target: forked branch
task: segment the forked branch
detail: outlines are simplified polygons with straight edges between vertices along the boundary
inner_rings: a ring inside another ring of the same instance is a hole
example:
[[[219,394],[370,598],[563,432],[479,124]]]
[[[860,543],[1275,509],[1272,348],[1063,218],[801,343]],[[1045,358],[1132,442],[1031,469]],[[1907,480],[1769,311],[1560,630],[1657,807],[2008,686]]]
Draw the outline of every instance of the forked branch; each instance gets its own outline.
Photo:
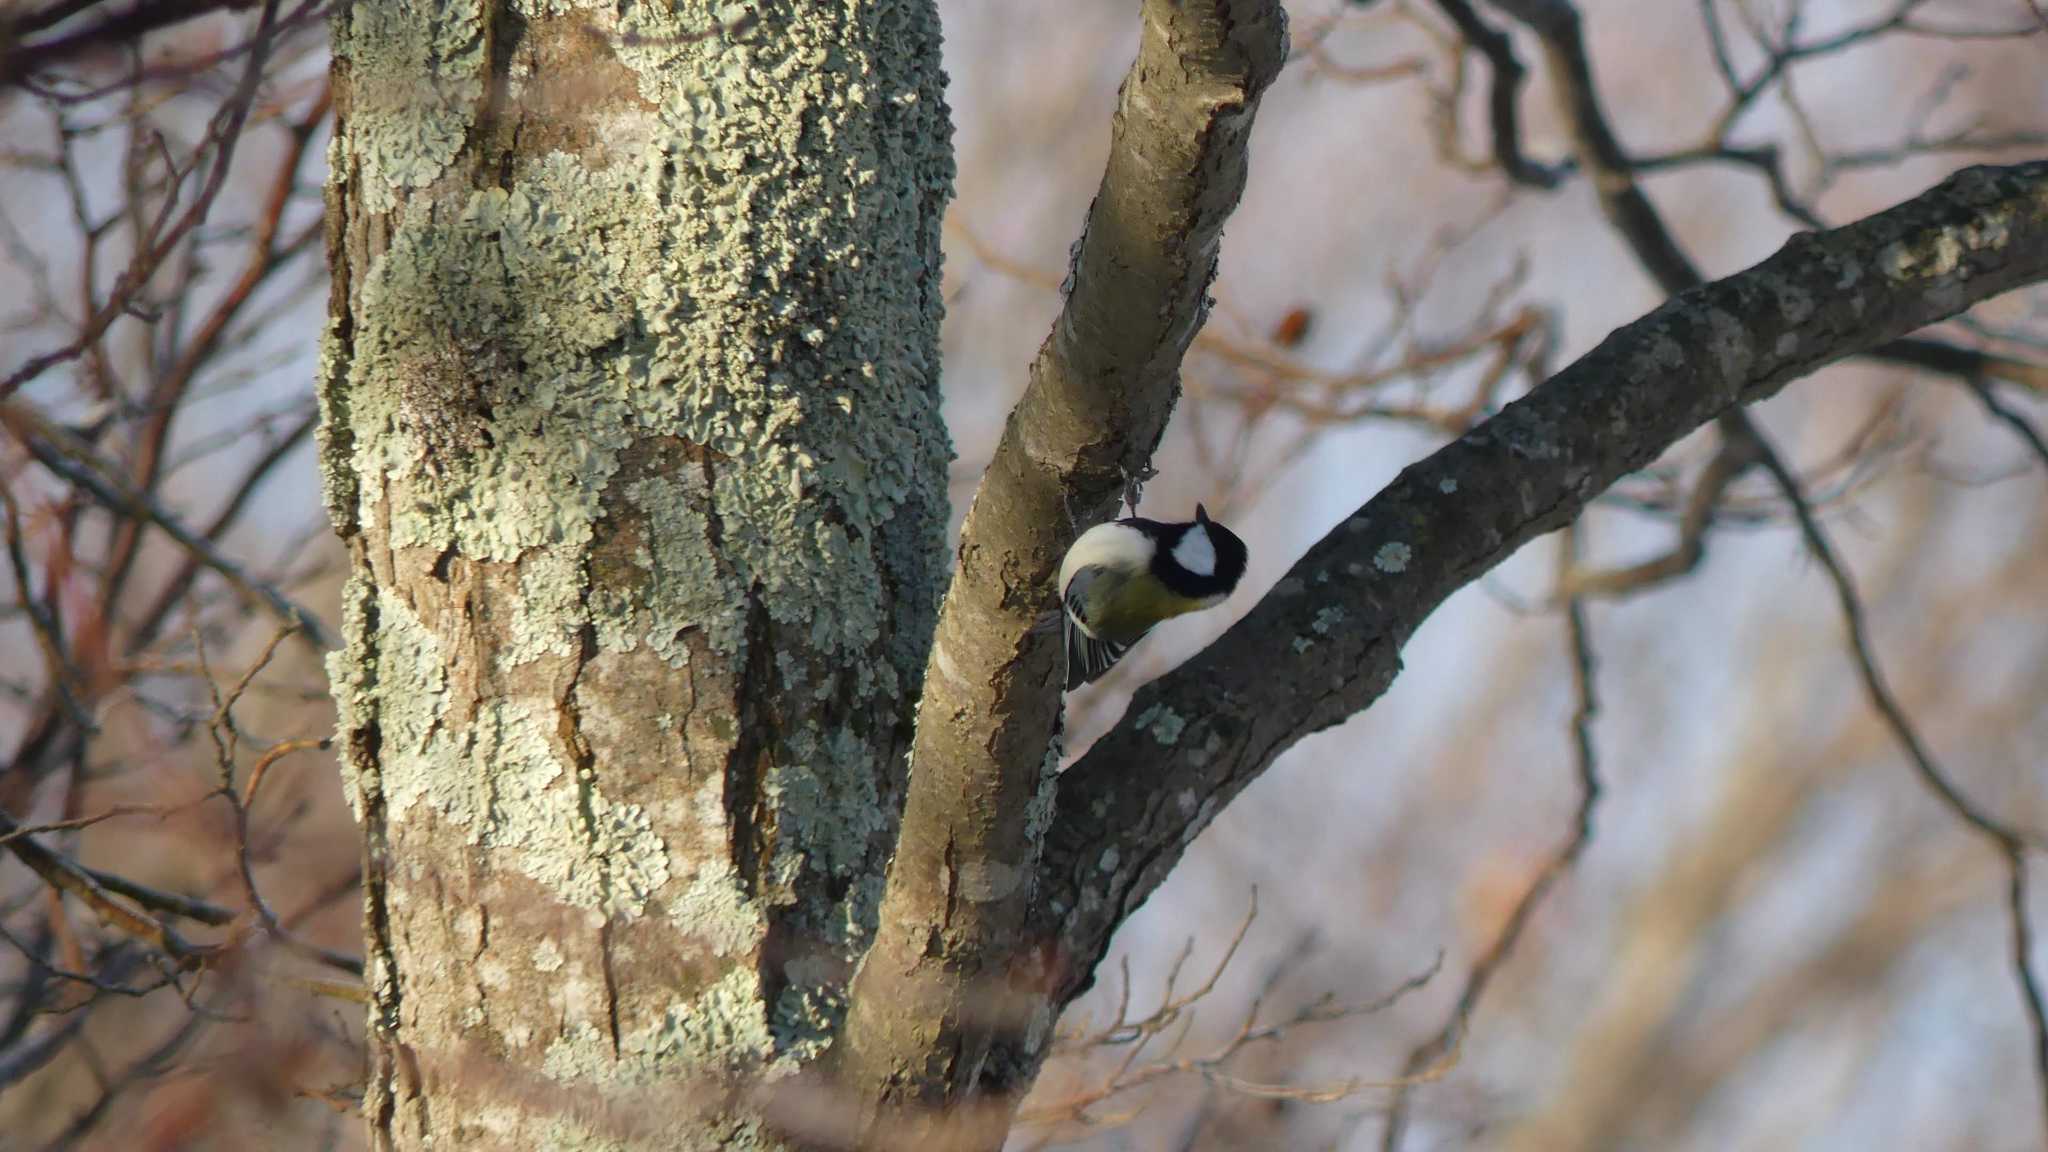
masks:
[[[1120,94],[1107,169],[1076,251],[1067,300],[1031,371],[1029,389],[1013,412],[963,525],[956,570],[942,608],[920,701],[902,831],[887,883],[877,936],[853,985],[850,1015],[836,1052],[847,1087],[884,1108],[955,1100],[974,1085],[994,1034],[1031,1026],[1008,1011],[1015,958],[1047,803],[1060,691],[1053,571],[1078,530],[1106,517],[1145,474],[1178,395],[1181,358],[1205,318],[1222,227],[1245,186],[1247,142],[1258,102],[1285,60],[1285,17],[1274,0],[1147,0],[1139,52]]]

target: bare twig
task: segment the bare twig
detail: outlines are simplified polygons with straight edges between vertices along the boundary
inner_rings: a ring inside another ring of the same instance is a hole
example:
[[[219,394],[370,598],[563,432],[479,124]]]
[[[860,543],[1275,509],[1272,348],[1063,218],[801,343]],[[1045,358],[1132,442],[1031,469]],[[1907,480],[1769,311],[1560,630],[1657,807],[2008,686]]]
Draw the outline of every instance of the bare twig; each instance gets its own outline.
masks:
[[[1930,791],[1963,823],[2005,851],[2040,845],[2038,836],[2007,827],[1965,795],[1930,752],[1883,675],[1870,640],[1864,608],[1850,576],[1819,523],[1797,479],[1759,433],[1759,463],[1770,474],[1792,508],[1807,549],[1828,575],[1847,627],[1853,660],[1868,697]]]
[[[2032,967],[2032,949],[2025,902],[2026,850],[2044,846],[2039,835],[2006,825],[1969,798],[1934,757],[1889,686],[1879,666],[1868,633],[1863,606],[1852,579],[1809,507],[1797,480],[1768,443],[1760,440],[1761,464],[1769,472],[1792,505],[1807,549],[1829,575],[1848,631],[1854,662],[1868,698],[1928,789],[1959,820],[1991,844],[2006,860],[2010,878],[2008,913],[2012,922],[2014,971],[2031,1028],[2036,1057],[2037,1085],[2044,1116],[2048,1118],[2048,1011]]]
[[[72,723],[87,731],[95,727],[87,702],[88,689],[85,678],[69,658],[62,627],[56,613],[57,587],[49,587],[46,598],[40,600],[35,594],[30,567],[24,546],[24,536],[15,497],[7,485],[0,484],[0,510],[4,510],[5,548],[11,573],[22,607],[29,619],[38,644],[43,653],[47,676]]]
[[[240,739],[232,711],[255,678],[269,665],[277,650],[294,629],[288,625],[275,631],[258,657],[224,694],[210,673],[203,676],[216,707],[207,728],[214,742],[220,783],[214,794],[220,796],[229,806],[234,823],[237,868],[246,901],[267,935],[292,951],[317,962],[360,977],[364,973],[363,960],[303,940],[283,923],[264,898],[256,879],[250,849],[249,806],[236,783],[235,761]],[[205,652],[202,638],[194,632],[195,655],[206,673]],[[274,748],[258,764],[265,770],[283,753]],[[325,741],[302,741],[302,747],[324,746]],[[252,771],[252,777],[260,783],[260,775]]]
[[[1181,1055],[1197,1009],[1207,1001],[1234,960],[1256,916],[1256,893],[1249,909],[1206,979],[1186,994],[1176,992],[1180,973],[1193,949],[1191,939],[1170,968],[1158,1007],[1139,1020],[1128,1016],[1129,973],[1126,967],[1122,996],[1112,1020],[1103,1027],[1061,1037],[1057,1048],[1070,1053],[1124,1047],[1125,1055],[1093,1084],[1019,1113],[1019,1122],[1036,1126],[1075,1124],[1095,1130],[1129,1123],[1140,1114],[1140,1108],[1105,1115],[1094,1111],[1099,1104],[1170,1077],[1193,1074],[1226,1091],[1258,1099],[1329,1103],[1371,1089],[1397,1088],[1438,1078],[1450,1067],[1423,1069],[1416,1076],[1390,1080],[1358,1078],[1313,1085],[1279,1084],[1248,1078],[1230,1069],[1235,1059],[1251,1046],[1281,1040],[1306,1026],[1339,1021],[1380,1013],[1432,980],[1442,964],[1441,954],[1426,968],[1380,996],[1359,1003],[1342,1003],[1329,996],[1315,998],[1284,1018],[1260,1024],[1264,994],[1253,1000],[1238,1028],[1216,1046],[1198,1055]],[[1154,1040],[1168,1038],[1164,1054],[1141,1063]]]
[[[19,402],[0,402],[0,426],[15,436],[41,465],[73,484],[109,510],[156,527],[240,593],[264,606],[280,621],[297,627],[318,651],[336,646],[335,641],[316,616],[269,584],[251,578],[240,567],[148,495],[133,490],[83,444]]]
[[[187,969],[197,967],[217,950],[192,944],[167,925],[113,897],[88,871],[29,837],[14,838],[10,835],[21,827],[12,817],[0,812],[0,836],[8,837],[4,846],[51,887],[79,899],[110,927],[144,942]]]
[[[2033,937],[2029,926],[2027,864],[2024,851],[2008,845],[2005,854],[2009,874],[2008,895],[2008,915],[2012,932],[2012,964],[2029,1022],[2037,1083],[2043,1087],[2040,1102],[2044,1110],[2044,1131],[2048,1131],[2048,1010],[2044,1010],[2044,997],[2035,969]]]
[[[11,397],[20,387],[57,364],[76,358],[93,347],[112,324],[133,309],[136,299],[158,268],[192,230],[204,220],[222,186],[264,74],[273,43],[279,0],[263,0],[256,33],[238,86],[218,112],[207,134],[214,156],[202,186],[183,212],[172,219],[175,197],[169,198],[158,216],[137,239],[138,254],[117,281],[105,302],[91,309],[77,336],[69,344],[35,357],[0,382],[0,399]]]
[[[1961,380],[1978,398],[1988,412],[2011,429],[2042,464],[2044,468],[2048,468],[2048,443],[2024,413],[2000,399],[1990,384],[1979,376],[1962,376]]]
[[[1553,887],[1572,870],[1592,842],[1594,813],[1603,789],[1592,728],[1599,707],[1595,684],[1596,661],[1582,598],[1562,594],[1575,702],[1569,724],[1579,795],[1569,833],[1516,901],[1490,946],[1475,960],[1446,1023],[1435,1035],[1412,1050],[1403,1065],[1403,1078],[1418,1076],[1455,1056],[1470,1026],[1471,1018],[1497,971],[1508,961],[1533,915]],[[1381,1145],[1384,1152],[1396,1152],[1405,1134],[1410,1100],[1408,1084],[1397,1089],[1389,1105]],[[1576,528],[1568,525],[1560,534],[1558,576],[1561,586],[1576,569]]]
[[[1504,173],[1516,184],[1542,189],[1556,188],[1570,171],[1571,163],[1547,164],[1529,159],[1522,150],[1519,108],[1520,91],[1526,73],[1507,34],[1487,23],[1468,0],[1437,0],[1437,6],[1458,30],[1467,45],[1486,58],[1492,75],[1489,103],[1493,157]]]

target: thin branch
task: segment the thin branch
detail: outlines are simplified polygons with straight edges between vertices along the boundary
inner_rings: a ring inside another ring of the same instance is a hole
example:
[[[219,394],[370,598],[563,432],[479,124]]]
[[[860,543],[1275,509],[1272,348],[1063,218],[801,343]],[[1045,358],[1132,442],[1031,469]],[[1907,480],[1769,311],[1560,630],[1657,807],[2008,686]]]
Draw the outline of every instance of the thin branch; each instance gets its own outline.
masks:
[[[142,941],[186,969],[197,967],[217,950],[192,944],[170,927],[116,899],[84,869],[30,837],[11,837],[21,826],[4,812],[0,812],[0,837],[7,837],[3,846],[53,888],[78,898],[111,928]]]
[[[0,835],[0,847],[15,839],[28,836],[81,830],[112,819],[138,815],[162,816],[167,811],[162,806],[148,804],[116,805],[91,815],[51,821],[36,825],[20,826]]]
[[[17,1083],[41,1068],[63,1051],[82,1030],[88,1018],[85,1012],[73,1014],[41,1035],[17,1045],[10,1050],[0,1051],[0,1088]]]
[[[269,666],[279,647],[294,630],[289,624],[275,631],[263,650],[225,694],[206,667],[204,642],[194,633],[195,653],[215,708],[207,729],[215,745],[220,784],[214,794],[228,802],[234,825],[237,870],[246,901],[266,934],[288,949],[324,965],[361,977],[365,970],[361,959],[304,941],[284,924],[262,895],[255,876],[250,847],[249,806],[236,782],[235,763],[240,737],[232,711],[259,674]],[[283,753],[275,747],[257,763],[264,771]],[[301,747],[325,746],[322,740],[296,742]],[[261,774],[252,769],[252,777],[260,783]]]
[[[1686,500],[1681,517],[1679,540],[1670,553],[1624,568],[1566,572],[1560,577],[1558,598],[1575,601],[1579,597],[1608,598],[1632,594],[1692,572],[1704,558],[1706,539],[1730,485],[1757,460],[1752,437],[1724,437]]]
[[[316,411],[308,413],[253,462],[235,483],[228,500],[201,532],[203,538],[216,546],[237,521],[269,477],[310,435],[319,423]],[[200,558],[187,554],[176,572],[139,616],[126,642],[128,651],[139,651],[154,640],[179,604],[184,603],[198,575],[205,567]]]
[[[1767,442],[1761,442],[1762,463],[1792,504],[1807,549],[1829,575],[1848,631],[1854,660],[1866,694],[1925,785],[1954,816],[1989,842],[2005,858],[2010,876],[2008,911],[2014,939],[2012,961],[2032,1033],[2036,1059],[2037,1089],[2044,1116],[2048,1118],[2048,1010],[2032,968],[2031,943],[2025,900],[2025,858],[2027,850],[2044,846],[2040,836],[2004,824],[1968,797],[1936,760],[1897,699],[1880,669],[1868,632],[1863,605],[1850,576],[1812,512],[1796,479]]]
[[[2007,425],[2015,433],[2042,464],[2048,470],[2048,443],[2025,414],[2000,399],[1990,384],[1980,377],[1964,375],[1961,380],[1977,397],[1992,417]]]
[[[35,74],[90,53],[123,48],[140,40],[146,34],[237,4],[228,0],[137,0],[124,11],[80,30],[39,41],[11,41],[0,55],[0,88],[22,84]],[[72,1],[23,17],[16,28],[30,33],[60,23],[90,4]]]
[[[96,726],[86,702],[86,679],[68,655],[62,624],[57,618],[54,606],[59,591],[56,581],[49,581],[48,600],[36,598],[30,567],[24,547],[24,535],[14,494],[8,485],[0,485],[0,511],[4,511],[5,549],[11,574],[22,606],[44,657],[47,678],[72,723],[85,730],[93,730]]]
[[[1591,727],[1599,708],[1595,685],[1596,662],[1583,600],[1575,596],[1563,598],[1575,706],[1570,716],[1569,729],[1579,794],[1570,831],[1514,904],[1494,941],[1474,962],[1447,1021],[1437,1034],[1413,1049],[1404,1063],[1403,1078],[1416,1077],[1452,1058],[1462,1046],[1475,1010],[1496,973],[1512,955],[1534,913],[1557,883],[1572,870],[1592,842],[1595,810],[1602,792],[1599,765]],[[1411,1094],[1405,1082],[1390,1101],[1382,1139],[1382,1152],[1397,1152],[1405,1133]],[[1569,526],[1560,533],[1559,578],[1561,585],[1577,566],[1576,526]]]
[[[82,865],[75,865],[82,872],[107,891],[132,901],[141,906],[213,927],[230,925],[242,915],[236,910],[198,898],[163,891],[140,883],[115,873]]]
[[[279,0],[263,0],[256,33],[240,80],[211,123],[206,137],[213,150],[212,162],[197,195],[173,221],[176,196],[168,197],[161,212],[136,239],[138,254],[118,279],[104,303],[93,306],[88,288],[87,318],[72,343],[35,357],[0,382],[0,399],[5,399],[55,365],[76,358],[94,346],[117,319],[130,314],[140,293],[165,259],[207,215],[226,178],[236,147],[260,86],[274,44]],[[93,260],[82,260],[83,273],[90,278]],[[0,82],[10,73],[0,72]]]
[[[307,641],[322,651],[336,646],[336,642],[315,614],[291,600],[275,587],[246,575],[241,566],[220,553],[211,542],[194,533],[152,497],[133,490],[77,439],[18,402],[0,402],[0,425],[17,438],[40,464],[77,487],[111,512],[153,525],[188,552],[192,558],[222,577],[243,596],[266,607],[279,621],[302,628]]]
[[[2029,923],[2026,859],[2024,852],[2015,847],[2007,847],[2005,854],[2009,877],[2008,890],[2008,915],[2012,930],[2012,948],[2011,961],[2029,1023],[2037,1084],[2040,1088],[2040,1102],[2044,1110],[2044,1132],[2048,1132],[2048,1009],[2044,1009],[2044,997],[2034,966],[2034,945]]]
[[[1486,59],[1492,76],[1488,105],[1490,114],[1490,135],[1494,160],[1510,180],[1519,185],[1547,190],[1559,186],[1572,167],[1570,163],[1546,164],[1529,159],[1522,150],[1519,108],[1520,91],[1527,72],[1515,53],[1510,37],[1481,18],[1468,0],[1436,0],[1437,6],[1457,29],[1466,44]]]
[[[1140,1116],[1141,1108],[1105,1116],[1089,1111],[1103,1102],[1175,1076],[1197,1075],[1209,1084],[1247,1098],[1315,1104],[1332,1103],[1375,1089],[1402,1090],[1440,1078],[1451,1066],[1425,1068],[1414,1074],[1390,1080],[1358,1077],[1313,1084],[1276,1083],[1252,1079],[1232,1071],[1231,1066],[1247,1048],[1278,1041],[1312,1025],[1355,1019],[1381,1013],[1429,983],[1440,969],[1441,955],[1429,967],[1401,981],[1392,989],[1368,1001],[1346,1004],[1325,996],[1311,1001],[1287,1016],[1261,1025],[1262,999],[1253,1002],[1237,1029],[1217,1045],[1196,1055],[1178,1055],[1183,1033],[1165,1058],[1138,1065],[1141,1046],[1134,1045],[1128,1057],[1097,1084],[1019,1113],[1018,1122],[1038,1126],[1068,1123],[1095,1130],[1126,1124]],[[1191,999],[1155,1014],[1176,1023],[1184,1022]]]
[[[1854,663],[1872,706],[1878,712],[1928,788],[1958,819],[2005,851],[2040,845],[2039,837],[2006,826],[1964,794],[1945,769],[1935,760],[1883,675],[1870,640],[1865,611],[1851,577],[1819,523],[1797,479],[1759,433],[1760,464],[1774,480],[1792,508],[1807,549],[1828,575],[1847,627]]]
[[[198,374],[212,361],[230,327],[260,286],[264,284],[288,256],[278,250],[276,237],[310,142],[329,114],[332,90],[324,85],[312,107],[288,129],[288,145],[274,172],[242,272],[179,349],[174,362],[152,385],[145,401],[146,420],[135,438],[136,448],[130,470],[131,486],[148,493],[157,489],[171,429]],[[113,546],[113,559],[101,592],[102,603],[109,612],[121,597],[138,551],[140,525],[132,522],[122,525]],[[174,340],[178,334],[174,325],[168,327]]]

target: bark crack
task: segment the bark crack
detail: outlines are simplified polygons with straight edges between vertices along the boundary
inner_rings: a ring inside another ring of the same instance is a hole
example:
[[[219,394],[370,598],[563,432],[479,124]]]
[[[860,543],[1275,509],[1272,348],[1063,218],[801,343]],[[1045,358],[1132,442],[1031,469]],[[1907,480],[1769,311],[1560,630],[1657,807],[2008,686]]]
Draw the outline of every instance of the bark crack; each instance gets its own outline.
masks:
[[[582,716],[576,693],[583,673],[598,652],[595,626],[586,622],[578,632],[577,647],[558,701],[562,740],[571,755],[577,791],[578,815],[584,830],[590,855],[599,872],[599,952],[609,1038],[614,1061],[621,1055],[618,990],[613,957],[614,899],[614,863],[606,849],[594,804],[597,781],[596,754],[582,731]],[[584,604],[583,617],[588,620],[589,571],[586,563],[579,572],[578,581]]]

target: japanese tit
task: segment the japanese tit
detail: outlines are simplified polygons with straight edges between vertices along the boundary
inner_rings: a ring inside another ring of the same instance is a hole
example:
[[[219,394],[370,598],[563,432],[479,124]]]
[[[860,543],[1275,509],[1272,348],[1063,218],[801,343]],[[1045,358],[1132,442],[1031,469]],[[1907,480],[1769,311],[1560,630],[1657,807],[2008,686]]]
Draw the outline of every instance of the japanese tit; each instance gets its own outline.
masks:
[[[1098,678],[1155,625],[1168,618],[1219,605],[1230,595],[1245,572],[1248,552],[1241,538],[1210,519],[1199,504],[1192,522],[1164,522],[1132,517],[1097,525],[1083,533],[1064,556],[1058,579],[1064,608],[1068,691]]]

